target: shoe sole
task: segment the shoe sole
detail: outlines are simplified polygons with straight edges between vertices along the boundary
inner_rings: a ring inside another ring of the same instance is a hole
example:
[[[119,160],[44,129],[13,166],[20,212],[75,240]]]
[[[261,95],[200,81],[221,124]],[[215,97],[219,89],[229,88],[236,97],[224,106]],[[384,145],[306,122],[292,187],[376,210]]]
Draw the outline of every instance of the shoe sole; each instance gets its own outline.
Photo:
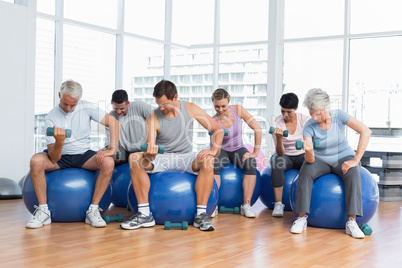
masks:
[[[350,235],[352,238],[359,239],[364,239],[365,237],[366,236],[358,237],[354,237],[350,231],[346,231],[346,234]]]
[[[302,232],[307,230],[307,226],[303,227],[303,228],[301,232],[297,232],[290,230],[290,233],[295,234],[301,234]]]
[[[281,218],[283,217],[283,214],[272,214],[272,217]]]
[[[155,221],[148,223],[146,223],[142,224],[136,227],[124,227],[121,225],[119,226],[123,229],[128,230],[133,230],[138,229],[144,227],[142,228],[147,228],[155,226]]]
[[[85,219],[85,223],[93,227],[97,228],[101,228],[106,227],[106,223],[103,225],[94,225],[87,219]]]
[[[210,226],[207,228],[201,228],[199,224],[195,223],[193,223],[193,226],[200,229],[200,230],[205,231],[213,231],[215,229],[214,226]]]
[[[37,229],[43,227],[43,226],[51,224],[51,220],[50,222],[46,222],[42,223],[42,225],[37,227],[31,226],[26,225],[26,228],[29,229]]]
[[[241,215],[246,217],[249,218],[255,218],[256,216],[257,215],[249,216],[248,216],[243,213],[241,213]]]

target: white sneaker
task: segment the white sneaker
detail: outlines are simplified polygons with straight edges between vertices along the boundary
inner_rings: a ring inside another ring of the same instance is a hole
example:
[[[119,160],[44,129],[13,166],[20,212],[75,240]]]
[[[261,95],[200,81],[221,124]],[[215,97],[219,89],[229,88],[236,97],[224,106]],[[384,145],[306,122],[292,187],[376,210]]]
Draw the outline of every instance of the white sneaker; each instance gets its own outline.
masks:
[[[100,214],[101,208],[95,209],[93,209],[89,208],[86,212],[86,217],[85,222],[86,224],[90,224],[93,227],[104,227],[106,226],[106,222],[103,219]]]
[[[284,208],[285,206],[286,205],[282,204],[280,201],[275,203],[274,208],[272,214],[273,217],[283,217],[284,212]]]
[[[214,211],[211,215],[211,219],[212,218],[218,215],[218,207],[217,205]]]
[[[366,236],[364,234],[362,231],[359,227],[356,222],[353,218],[349,218],[349,220],[346,224],[346,234],[348,234],[352,236],[353,238],[362,239]]]
[[[256,216],[250,205],[251,204],[246,204],[245,206],[241,205],[241,215],[245,215],[243,216],[250,218],[255,218]]]
[[[299,217],[294,221],[292,226],[290,230],[291,233],[298,234],[302,233],[303,231],[307,229],[307,215],[306,215],[302,217]]]
[[[43,226],[43,225],[47,225],[51,223],[51,214],[48,208],[42,208],[38,206],[34,205],[35,209],[36,209],[33,214],[33,218],[26,224],[26,228],[39,228]]]

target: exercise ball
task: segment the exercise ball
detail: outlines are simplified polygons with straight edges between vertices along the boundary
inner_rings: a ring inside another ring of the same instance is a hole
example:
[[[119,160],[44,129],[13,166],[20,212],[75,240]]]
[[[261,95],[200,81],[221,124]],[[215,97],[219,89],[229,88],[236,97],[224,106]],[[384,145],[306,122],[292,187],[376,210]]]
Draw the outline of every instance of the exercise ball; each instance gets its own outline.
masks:
[[[347,221],[344,185],[343,179],[334,174],[327,174],[314,180],[311,197],[310,212],[308,216],[307,222],[309,226],[325,228],[344,229]],[[369,222],[374,215],[377,209],[379,201],[379,190],[376,182],[368,170],[362,167],[360,168],[361,178],[362,204],[363,208],[363,216],[356,218],[358,225]],[[295,211],[296,191],[297,187],[298,175],[291,185],[290,196],[290,200],[293,212]]]
[[[218,205],[228,208],[240,207],[243,203],[243,186],[242,186],[245,170],[237,167],[230,163],[227,163],[221,170],[220,174],[221,180],[221,184],[219,190],[219,198]],[[260,173],[257,169],[256,176],[256,183],[252,197],[250,201],[250,205],[252,205],[256,202],[259,197],[261,186]]]
[[[156,224],[160,224],[162,225],[167,221],[174,223],[180,223],[186,220],[189,224],[193,224],[196,211],[196,196],[194,188],[197,176],[186,172],[170,170],[149,175],[150,181],[149,202],[151,211],[155,219]],[[207,205],[207,214],[211,215],[217,205],[218,199],[218,188],[215,180]],[[128,202],[131,209],[135,214],[138,210],[138,205],[132,184],[130,183],[127,193]]]
[[[272,181],[271,174],[272,170],[270,164],[262,170],[261,175],[261,188],[260,199],[264,205],[270,209],[274,209],[275,198],[274,193],[274,189],[272,186]],[[282,202],[285,206],[284,211],[292,211],[290,203],[289,192],[290,194],[290,188],[294,179],[298,174],[300,170],[294,169],[290,169],[285,172],[285,184],[283,187],[282,198]]]
[[[47,202],[51,215],[52,221],[57,222],[75,222],[84,221],[86,216],[86,211],[91,203],[96,181],[99,171],[92,171],[76,168],[68,168],[45,173],[47,186]],[[38,201],[32,183],[30,173],[26,179],[23,188],[23,197],[26,208],[33,214],[35,210],[34,205],[38,205]],[[99,205],[100,208],[105,212],[109,206],[111,201],[112,191],[111,185],[109,185]]]
[[[264,150],[260,150],[256,158],[255,158],[257,166],[257,169],[261,172],[266,165],[266,160],[265,155],[263,151]],[[249,144],[245,145],[245,146],[248,151],[252,153],[254,150],[254,145],[247,145]]]
[[[21,188],[17,182],[11,179],[5,178],[0,178],[0,199],[17,199],[22,198],[22,192]]]
[[[111,202],[116,206],[121,207],[127,207],[128,203],[127,196],[127,190],[130,183],[131,182],[130,169],[129,163],[125,163],[114,168],[114,171],[112,177],[112,182],[111,180],[113,190]]]

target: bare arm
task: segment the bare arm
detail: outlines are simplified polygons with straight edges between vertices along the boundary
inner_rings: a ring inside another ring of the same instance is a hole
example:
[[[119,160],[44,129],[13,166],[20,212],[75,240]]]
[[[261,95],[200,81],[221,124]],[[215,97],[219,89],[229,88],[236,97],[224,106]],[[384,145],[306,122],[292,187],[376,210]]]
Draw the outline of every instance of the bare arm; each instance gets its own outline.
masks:
[[[305,158],[306,162],[310,163],[314,163],[315,159],[314,153],[314,149],[312,139],[311,137],[305,137],[307,136],[303,137],[303,149],[305,152]]]
[[[262,129],[258,123],[255,119],[243,106],[239,105],[234,105],[234,106],[237,111],[237,112],[241,119],[243,119],[250,128],[254,130],[254,141],[255,139],[254,146],[254,150],[252,154],[248,157],[254,158],[257,156],[260,150],[261,146],[262,133]]]
[[[53,136],[55,139],[55,143],[47,145],[48,151],[48,156],[50,160],[53,164],[58,162],[60,159],[62,155],[62,150],[66,136],[65,135],[65,130],[61,128],[59,128],[53,127],[54,131],[53,132]]]
[[[152,161],[158,153],[158,146],[155,144],[156,140],[157,134],[160,130],[160,126],[158,118],[155,112],[152,112],[146,121],[146,125],[147,143],[148,144],[146,153],[144,155],[147,160]]]
[[[353,160],[349,161],[346,161],[342,166],[342,170],[345,175],[349,169],[358,165],[366,149],[370,139],[372,131],[364,124],[358,120],[353,117],[350,117],[347,123],[347,126],[351,128],[360,134],[359,140],[357,148],[356,153]]]
[[[210,150],[204,150],[206,155],[207,154],[217,157],[218,154],[220,150],[224,134],[224,132],[217,122],[202,109],[198,106],[196,104],[187,102],[187,110],[188,110],[191,117],[196,119],[204,128],[213,133],[212,141]]]
[[[120,129],[120,123],[112,116],[108,114],[107,113],[100,123],[105,126],[109,128],[110,136],[110,140],[108,148],[110,151],[111,155],[113,155],[116,153],[118,144]]]

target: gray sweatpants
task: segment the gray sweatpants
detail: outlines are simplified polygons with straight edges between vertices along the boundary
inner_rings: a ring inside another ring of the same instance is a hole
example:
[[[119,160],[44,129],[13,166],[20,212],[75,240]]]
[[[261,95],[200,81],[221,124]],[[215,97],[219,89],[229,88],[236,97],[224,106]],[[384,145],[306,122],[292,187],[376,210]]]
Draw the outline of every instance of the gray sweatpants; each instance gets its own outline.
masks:
[[[300,169],[304,161],[304,153],[296,156],[290,156],[286,155],[280,156],[275,153],[271,158],[271,165],[272,169],[271,174],[271,179],[272,185],[274,188],[278,188],[284,186],[285,184],[285,173],[287,170],[294,169]]]
[[[360,162],[357,167],[350,168],[344,176],[341,169],[342,164],[347,161],[352,160],[354,156],[348,156],[336,162],[336,165],[332,166],[316,158],[314,163],[310,164],[305,161],[299,173],[296,195],[296,204],[295,213],[310,213],[310,208],[311,194],[313,183],[315,179],[326,174],[333,173],[344,179],[345,196],[346,210],[347,215],[354,215],[363,216],[361,187],[360,166]]]

